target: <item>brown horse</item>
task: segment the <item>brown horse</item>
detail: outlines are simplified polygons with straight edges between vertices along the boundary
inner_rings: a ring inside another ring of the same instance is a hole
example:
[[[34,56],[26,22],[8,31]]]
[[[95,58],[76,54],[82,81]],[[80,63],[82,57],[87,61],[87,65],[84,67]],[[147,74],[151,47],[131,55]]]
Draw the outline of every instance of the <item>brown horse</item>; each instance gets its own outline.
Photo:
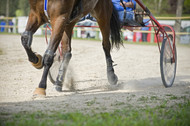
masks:
[[[64,80],[64,76],[66,72],[68,65],[72,55],[71,52],[71,43],[72,31],[75,24],[84,16],[89,13],[94,17],[95,17],[97,21],[101,31],[103,38],[102,44],[106,59],[107,67],[107,77],[110,84],[117,84],[118,79],[114,72],[112,61],[113,63],[110,53],[111,48],[115,45],[118,49],[122,41],[120,35],[120,23],[118,19],[117,13],[114,9],[111,0],[49,0],[47,6],[47,14],[45,14],[44,9],[44,4],[45,6],[44,0],[29,0],[30,6],[30,12],[29,17],[25,31],[21,37],[22,44],[24,47],[28,56],[28,58],[32,65],[38,69],[44,68],[43,74],[38,88],[34,91],[34,95],[46,95],[45,90],[47,86],[47,78],[48,72],[53,62],[56,51],[61,40],[63,47],[63,59],[59,69],[59,73],[57,79],[55,83],[57,92],[62,90],[62,83]],[[42,58],[42,56],[33,52],[31,49],[32,39],[33,35],[39,27],[43,24],[49,22],[52,27],[52,33],[49,44]],[[110,40],[110,34],[111,36],[111,43]]]

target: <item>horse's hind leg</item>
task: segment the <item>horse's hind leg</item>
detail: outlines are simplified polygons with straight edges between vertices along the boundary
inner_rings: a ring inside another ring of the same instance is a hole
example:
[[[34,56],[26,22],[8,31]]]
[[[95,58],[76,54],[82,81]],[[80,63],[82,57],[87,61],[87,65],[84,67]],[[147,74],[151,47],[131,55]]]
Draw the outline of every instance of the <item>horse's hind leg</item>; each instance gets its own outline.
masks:
[[[117,84],[118,79],[114,72],[113,63],[112,58],[110,53],[111,47],[111,45],[109,39],[109,35],[108,35],[110,31],[106,29],[109,29],[109,26],[104,27],[106,26],[104,25],[103,27],[103,24],[99,23],[100,28],[102,33],[103,39],[102,46],[103,44],[103,49],[105,54],[107,67],[107,74],[108,82],[113,85]]]
[[[62,91],[62,84],[63,84],[67,69],[69,62],[72,56],[71,51],[71,43],[72,31],[75,23],[74,23],[67,25],[67,26],[65,30],[63,35],[62,39],[61,43],[62,42],[63,55],[63,59],[60,66],[59,71],[55,84],[55,89],[58,91]]]
[[[22,44],[25,49],[28,56],[28,59],[32,64],[35,68],[39,69],[43,67],[42,63],[42,59],[41,55],[37,54],[34,53],[31,48],[32,41],[33,35],[40,26],[41,25],[44,23],[40,21],[40,23],[37,19],[36,14],[35,16],[34,12],[30,12],[29,18],[27,24],[26,28],[24,32],[21,36],[21,38]]]
[[[108,5],[110,5],[110,3],[100,3],[102,2],[106,2],[102,0],[102,1],[99,2],[96,7],[92,14],[94,14],[94,15],[96,18],[98,22],[103,38],[102,45],[103,45],[103,49],[105,54],[107,67],[107,74],[108,82],[113,85],[117,84],[118,79],[114,72],[113,63],[112,58],[110,52],[111,48],[111,44],[109,39],[110,37],[110,25],[111,13],[109,12],[112,12],[112,7]],[[102,5],[107,5],[106,7],[102,7]]]

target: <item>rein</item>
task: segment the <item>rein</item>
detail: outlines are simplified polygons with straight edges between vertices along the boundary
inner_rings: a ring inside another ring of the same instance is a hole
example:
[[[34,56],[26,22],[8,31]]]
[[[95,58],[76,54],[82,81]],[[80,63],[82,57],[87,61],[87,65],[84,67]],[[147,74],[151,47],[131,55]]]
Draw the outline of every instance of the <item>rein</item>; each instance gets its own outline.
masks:
[[[120,0],[120,1],[122,4],[124,8],[124,14],[123,18],[125,18],[123,20],[127,19],[126,18],[126,7],[123,2],[123,0]]]

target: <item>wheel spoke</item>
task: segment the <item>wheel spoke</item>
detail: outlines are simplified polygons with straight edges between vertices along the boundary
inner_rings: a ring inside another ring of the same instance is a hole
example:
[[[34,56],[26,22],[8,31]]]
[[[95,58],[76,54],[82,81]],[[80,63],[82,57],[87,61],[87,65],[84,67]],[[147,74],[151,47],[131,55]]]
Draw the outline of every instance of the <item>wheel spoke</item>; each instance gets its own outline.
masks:
[[[163,83],[166,86],[164,87],[168,87],[172,86],[173,83],[175,78],[176,66],[176,62],[172,62],[173,56],[173,50],[171,49],[176,49],[177,48],[173,47],[172,40],[173,40],[171,34],[168,39],[164,39],[163,44],[162,42],[161,54],[160,61],[161,75]],[[172,48],[170,47],[170,43],[168,42],[172,42],[171,43]],[[169,38],[170,40],[170,41],[168,40]],[[175,54],[176,56],[176,51]]]

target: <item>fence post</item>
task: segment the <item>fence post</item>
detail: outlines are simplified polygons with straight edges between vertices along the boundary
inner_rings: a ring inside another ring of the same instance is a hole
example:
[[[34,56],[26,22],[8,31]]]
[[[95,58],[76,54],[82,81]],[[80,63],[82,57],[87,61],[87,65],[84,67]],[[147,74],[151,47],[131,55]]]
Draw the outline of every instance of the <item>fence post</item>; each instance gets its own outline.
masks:
[[[75,35],[72,37],[77,38],[77,31],[76,28],[73,29],[74,33],[73,35]]]
[[[154,39],[155,33],[154,32],[154,28],[151,27],[151,41],[149,42],[154,43]]]
[[[96,29],[96,32],[95,39],[99,39],[99,30]]]

